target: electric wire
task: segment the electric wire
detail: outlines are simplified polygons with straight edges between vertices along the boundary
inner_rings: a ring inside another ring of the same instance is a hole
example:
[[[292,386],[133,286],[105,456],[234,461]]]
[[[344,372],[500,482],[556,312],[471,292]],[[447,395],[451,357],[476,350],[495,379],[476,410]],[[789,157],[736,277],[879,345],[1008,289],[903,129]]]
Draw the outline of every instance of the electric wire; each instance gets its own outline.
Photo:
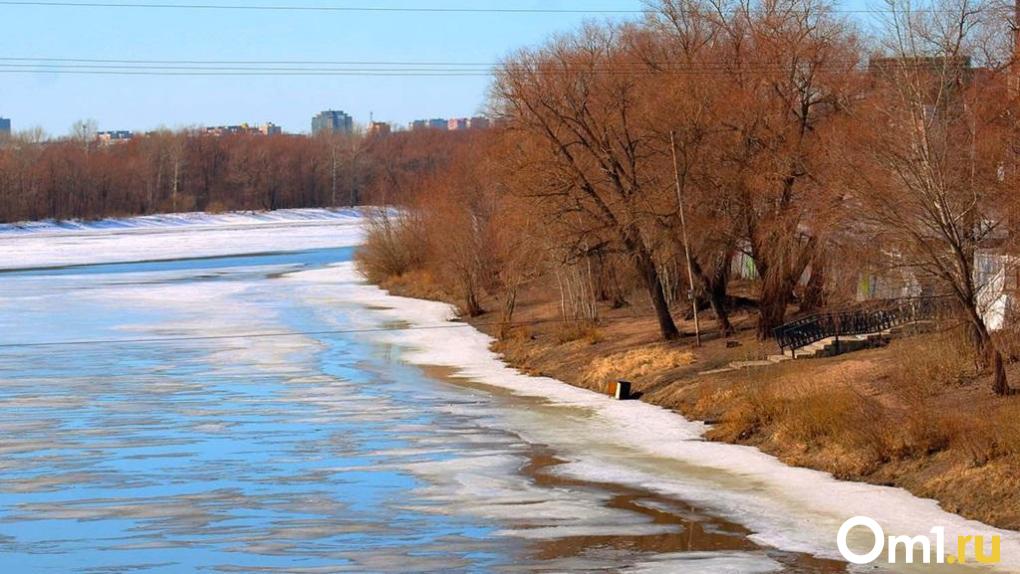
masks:
[[[211,3],[123,2],[76,2],[53,0],[0,0],[0,6],[14,6],[52,8],[92,8],[109,9],[113,8],[262,11],[379,13],[442,14],[473,14],[598,15],[640,15],[656,12],[651,9],[574,8],[482,8],[431,6],[417,7],[371,6],[366,5],[350,6],[296,4],[233,4]],[[872,8],[844,9],[829,9],[824,13],[843,14],[901,14],[906,15],[914,13],[955,13],[959,11],[932,7],[920,7],[907,10]],[[743,9],[724,11],[730,13],[739,13]]]
[[[460,13],[467,14],[582,14],[609,15],[644,14],[646,10],[624,9],[604,9],[596,8],[580,9],[558,8],[479,8],[457,7],[407,7],[318,5],[296,4],[243,4],[197,3],[131,2],[81,2],[18,0],[1,0],[0,5],[13,6],[67,8],[124,8],[157,9],[222,10],[259,11],[334,12],[442,14]]]

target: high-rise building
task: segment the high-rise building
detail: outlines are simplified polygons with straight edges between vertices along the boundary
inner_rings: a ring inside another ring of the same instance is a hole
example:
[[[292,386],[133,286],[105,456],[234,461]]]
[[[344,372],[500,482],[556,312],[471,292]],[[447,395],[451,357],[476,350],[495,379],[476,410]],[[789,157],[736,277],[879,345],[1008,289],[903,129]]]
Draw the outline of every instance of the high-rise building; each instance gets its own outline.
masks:
[[[468,125],[469,121],[467,118],[453,118],[448,121],[448,127],[449,131],[459,131],[468,129]]]
[[[263,124],[259,127],[259,131],[261,134],[269,136],[274,135],[282,135],[282,128],[279,126],[271,122]]]
[[[373,122],[369,125],[369,135],[378,136],[382,136],[387,135],[391,133],[392,129],[391,125],[389,123],[381,122]]]
[[[312,134],[329,133],[349,134],[353,132],[353,118],[342,111],[332,110],[326,110],[313,117],[312,122]]]
[[[0,117],[0,136],[4,135],[9,136],[11,133],[11,120],[7,118]]]
[[[448,129],[448,120],[446,119],[435,118],[428,121],[428,128],[435,129],[444,130]]]

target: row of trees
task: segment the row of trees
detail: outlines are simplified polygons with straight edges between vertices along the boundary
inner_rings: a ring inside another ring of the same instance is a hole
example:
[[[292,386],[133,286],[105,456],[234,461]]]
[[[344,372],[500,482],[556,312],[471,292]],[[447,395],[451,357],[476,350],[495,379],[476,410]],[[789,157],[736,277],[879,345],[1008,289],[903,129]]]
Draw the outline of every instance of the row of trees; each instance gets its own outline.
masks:
[[[979,253],[1009,253],[1020,178],[1013,37],[1013,12],[976,0],[948,0],[918,13],[902,0],[888,0],[885,29],[872,40],[825,2],[814,0],[659,0],[643,22],[616,25],[588,25],[577,32],[511,55],[500,68],[492,90],[492,113],[505,121],[505,128],[459,150],[444,170],[417,182],[408,218],[433,253],[437,274],[452,286],[469,314],[479,313],[479,292],[495,293],[510,316],[520,283],[538,275],[557,281],[565,318],[594,320],[599,301],[620,305],[637,285],[653,307],[663,340],[680,337],[674,313],[687,293],[713,309],[720,331],[730,334],[731,270],[736,257],[752,260],[757,277],[758,335],[767,339],[794,308],[807,311],[853,299],[862,272],[870,268],[909,277],[925,294],[949,297],[972,334],[977,357],[995,373],[995,392],[1008,393],[1003,356],[987,323],[988,298],[977,268]]]
[[[200,210],[271,210],[285,208],[332,206],[387,202],[389,197],[401,194],[421,174],[438,169],[452,146],[445,142],[458,136],[441,132],[403,133],[385,137],[339,136],[241,135],[213,136],[192,130],[154,132],[123,143],[103,145],[86,122],[77,123],[69,138],[48,140],[35,130],[0,141],[0,222],[46,219],[93,219],[102,217]]]

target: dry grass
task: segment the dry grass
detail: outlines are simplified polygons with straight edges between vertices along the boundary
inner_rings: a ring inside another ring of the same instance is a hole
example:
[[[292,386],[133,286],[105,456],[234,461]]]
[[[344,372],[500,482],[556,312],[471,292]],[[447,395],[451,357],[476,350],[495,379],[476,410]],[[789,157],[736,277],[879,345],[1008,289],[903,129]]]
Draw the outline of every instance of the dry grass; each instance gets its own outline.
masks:
[[[911,402],[924,401],[928,398],[942,394],[947,388],[962,386],[974,380],[977,375],[972,353],[961,329],[948,332],[937,334],[923,340],[920,345],[918,340],[904,342],[902,351],[897,354],[897,360],[889,373],[890,383],[899,394]]]
[[[594,359],[582,377],[588,384],[595,384],[618,379],[636,379],[659,374],[680,367],[695,363],[695,355],[688,350],[678,349],[664,344],[656,344],[613,354],[609,356]]]
[[[580,321],[565,321],[557,327],[554,333],[555,339],[559,344],[563,344],[580,341],[589,345],[593,345],[603,341],[603,333],[596,324],[590,322]]]
[[[794,464],[822,468],[839,477],[857,479],[880,475],[901,463],[943,464],[938,481],[989,465],[1015,464],[1020,458],[1020,401],[988,403],[995,408],[987,412],[959,400],[980,389],[972,383],[977,376],[965,340],[955,334],[943,334],[904,342],[878,382],[863,380],[860,372],[848,371],[845,376],[807,377],[810,363],[796,364],[778,372],[759,373],[699,395],[692,410],[703,414],[713,409],[722,415],[710,436],[717,440],[755,444]]]
[[[448,300],[448,294],[442,289],[429,271],[424,269],[416,269],[396,276],[392,276],[378,284],[383,288],[392,293],[400,296],[437,301],[444,301]]]
[[[1020,457],[1020,403],[1015,402],[1004,406],[988,416],[969,416],[957,413],[943,415],[947,425],[952,431],[950,440],[953,450],[960,455],[964,463],[973,468],[979,468],[1000,459]]]
[[[887,460],[890,438],[887,433],[889,426],[883,419],[880,404],[839,382],[809,383],[799,382],[786,384],[752,384],[731,396],[733,405],[726,409],[720,422],[712,433],[712,438],[734,442],[764,442],[782,446],[784,453],[796,463],[801,463],[810,458],[828,460],[828,470],[837,476],[858,476],[870,473],[880,464]]]

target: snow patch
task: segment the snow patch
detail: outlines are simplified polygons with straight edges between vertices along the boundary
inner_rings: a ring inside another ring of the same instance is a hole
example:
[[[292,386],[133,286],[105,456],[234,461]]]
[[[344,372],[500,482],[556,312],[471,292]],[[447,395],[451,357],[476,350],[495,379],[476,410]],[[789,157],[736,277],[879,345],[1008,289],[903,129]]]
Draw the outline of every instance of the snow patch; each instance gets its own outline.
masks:
[[[362,242],[364,221],[360,210],[299,209],[279,211],[213,214],[198,213],[148,216],[90,222],[50,221],[0,225],[0,244],[4,257],[0,259],[0,270],[7,270],[177,259],[294,251],[355,246]]]

